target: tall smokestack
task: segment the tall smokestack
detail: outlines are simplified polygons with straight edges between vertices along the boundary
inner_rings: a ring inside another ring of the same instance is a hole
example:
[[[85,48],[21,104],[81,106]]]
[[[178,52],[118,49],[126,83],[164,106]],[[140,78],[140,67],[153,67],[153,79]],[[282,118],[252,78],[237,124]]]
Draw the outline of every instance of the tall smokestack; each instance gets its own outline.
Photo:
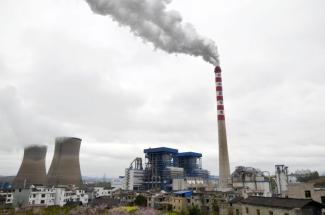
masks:
[[[217,95],[216,97],[217,101],[217,105],[218,127],[218,132],[219,154],[219,187],[222,189],[231,187],[230,186],[229,182],[230,176],[230,170],[229,159],[227,141],[226,131],[225,118],[224,112],[223,93],[222,84],[221,69],[219,66],[215,66],[215,74],[216,90]]]
[[[47,179],[48,185],[56,186],[59,185],[82,185],[81,173],[80,169],[79,158],[79,154],[81,142],[81,139],[72,137],[60,137],[56,138],[55,145],[55,149],[53,158],[48,174]]]
[[[21,164],[20,168],[13,182],[14,187],[17,188],[27,188],[32,185],[45,185],[46,183],[46,176],[45,159],[47,148],[46,146],[38,146],[34,145],[36,146],[29,146],[24,149],[24,153],[23,160]]]

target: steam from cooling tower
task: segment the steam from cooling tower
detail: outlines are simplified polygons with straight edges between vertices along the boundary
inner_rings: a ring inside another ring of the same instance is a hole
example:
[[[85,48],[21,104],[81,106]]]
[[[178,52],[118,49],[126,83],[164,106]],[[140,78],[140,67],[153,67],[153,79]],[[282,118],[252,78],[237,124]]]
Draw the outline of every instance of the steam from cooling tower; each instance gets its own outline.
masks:
[[[141,37],[145,41],[151,42],[155,47],[170,53],[181,53],[196,56],[201,56],[206,61],[216,66],[219,64],[217,48],[214,41],[199,35],[191,24],[183,23],[181,15],[176,11],[167,11],[165,6],[173,0],[86,0],[93,12],[103,15],[109,15],[122,26],[129,26],[132,33],[137,36]]]

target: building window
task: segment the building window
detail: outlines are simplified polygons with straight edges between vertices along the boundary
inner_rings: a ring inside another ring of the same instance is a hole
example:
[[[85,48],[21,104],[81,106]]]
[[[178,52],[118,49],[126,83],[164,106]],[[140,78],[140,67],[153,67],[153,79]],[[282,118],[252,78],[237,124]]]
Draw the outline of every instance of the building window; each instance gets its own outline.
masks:
[[[289,213],[284,213],[284,215],[289,215]]]
[[[249,208],[247,206],[246,208],[246,212],[248,215],[249,211]]]
[[[307,198],[311,198],[311,194],[310,190],[306,190],[305,193],[305,197]]]
[[[236,215],[237,215],[241,214],[239,213],[239,209],[236,209]]]
[[[45,198],[45,194],[42,194],[41,197],[44,198]]]
[[[257,215],[260,215],[260,209],[256,209],[256,211]]]
[[[324,204],[325,204],[325,196],[321,196],[321,203]]]
[[[269,215],[273,215],[273,211],[269,211]]]
[[[45,200],[41,200],[40,203],[43,204],[45,203]]]

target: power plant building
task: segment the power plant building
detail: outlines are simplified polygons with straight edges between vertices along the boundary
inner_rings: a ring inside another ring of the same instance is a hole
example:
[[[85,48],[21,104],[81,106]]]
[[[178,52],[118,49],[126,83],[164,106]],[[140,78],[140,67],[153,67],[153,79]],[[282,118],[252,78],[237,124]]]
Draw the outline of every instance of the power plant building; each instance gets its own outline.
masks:
[[[80,169],[79,156],[81,141],[81,139],[72,137],[61,137],[57,138],[56,137],[54,155],[47,177],[47,181],[48,185],[52,186],[65,185],[74,185],[78,186],[82,185],[81,171]]]
[[[135,158],[128,168],[126,168],[125,173],[125,189],[128,190],[134,190],[139,191],[144,189],[144,186],[143,186],[145,174],[142,163],[142,159],[140,158]]]
[[[28,188],[32,185],[45,185],[46,183],[46,175],[45,160],[47,148],[46,146],[40,146],[34,145],[36,146],[30,146],[25,148],[24,150],[24,154],[22,162],[16,177],[15,178],[13,182],[13,186],[16,188]]]
[[[174,186],[180,187],[184,187],[180,185],[175,185],[180,183],[182,184],[184,180],[199,180],[203,181],[208,179],[209,175],[208,171],[202,168],[202,164],[201,160],[202,154],[194,152],[187,152],[179,153],[177,149],[163,147],[157,148],[150,148],[144,150],[146,160],[145,165],[145,175],[144,186],[146,190],[152,189],[169,191],[174,190]]]
[[[183,152],[177,154],[175,159],[178,167],[180,167],[184,169],[184,176],[187,177],[199,177],[204,179],[208,179],[209,175],[209,173],[207,170],[203,169],[202,168],[202,162],[201,157],[202,159],[202,155],[201,153],[191,152]]]
[[[166,181],[166,173],[164,172],[167,167],[173,167],[174,165],[174,159],[179,150],[165,147],[160,147],[158,148],[154,148],[144,149],[145,157],[145,187],[147,190],[152,189],[159,189],[166,190],[167,188],[166,186],[171,183]]]

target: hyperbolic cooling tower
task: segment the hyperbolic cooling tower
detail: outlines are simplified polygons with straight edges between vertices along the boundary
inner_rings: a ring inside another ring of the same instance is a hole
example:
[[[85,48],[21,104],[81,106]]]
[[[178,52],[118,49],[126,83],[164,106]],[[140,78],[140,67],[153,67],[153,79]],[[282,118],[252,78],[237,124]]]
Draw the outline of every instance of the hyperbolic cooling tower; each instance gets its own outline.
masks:
[[[54,186],[59,185],[82,185],[81,173],[80,169],[79,158],[79,153],[80,149],[81,139],[77,138],[69,137],[60,137],[56,138],[55,145],[55,149],[53,158],[48,174],[47,179],[48,185]]]
[[[45,160],[47,148],[46,146],[42,146],[32,145],[34,146],[29,146],[24,149],[24,153],[23,160],[21,164],[20,168],[13,182],[14,187],[17,188],[27,188],[31,185],[45,185],[46,183],[46,175]]]
[[[218,124],[218,133],[219,139],[218,137],[219,147],[219,184],[220,188],[228,188],[230,187],[229,183],[230,179],[230,170],[229,159],[227,141],[226,131],[225,118],[224,112],[223,95],[222,82],[221,73],[221,69],[219,66],[215,67],[215,77],[217,98],[217,102]]]

